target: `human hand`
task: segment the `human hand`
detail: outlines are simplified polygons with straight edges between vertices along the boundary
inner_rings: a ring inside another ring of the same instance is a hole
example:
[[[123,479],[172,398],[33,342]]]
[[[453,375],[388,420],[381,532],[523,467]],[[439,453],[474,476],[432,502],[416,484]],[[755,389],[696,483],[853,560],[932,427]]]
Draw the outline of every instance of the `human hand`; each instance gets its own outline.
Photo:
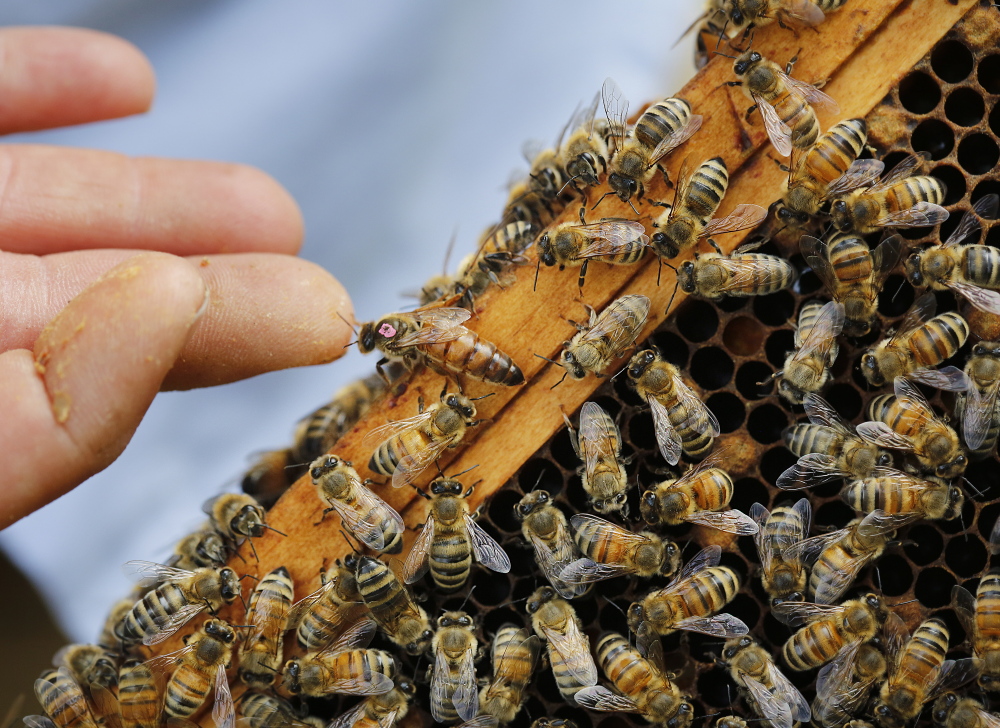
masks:
[[[294,257],[302,242],[302,219],[296,204],[279,184],[258,170],[236,164],[127,157],[114,153],[33,145],[0,145],[0,454],[3,464],[0,528],[6,527],[108,466],[123,450],[157,391],[215,385],[278,369],[329,362],[341,355],[351,335],[352,308],[344,288],[322,268]],[[154,91],[154,74],[141,52],[123,40],[98,32],[63,28],[0,28],[0,133],[28,131],[127,116],[148,110]]]

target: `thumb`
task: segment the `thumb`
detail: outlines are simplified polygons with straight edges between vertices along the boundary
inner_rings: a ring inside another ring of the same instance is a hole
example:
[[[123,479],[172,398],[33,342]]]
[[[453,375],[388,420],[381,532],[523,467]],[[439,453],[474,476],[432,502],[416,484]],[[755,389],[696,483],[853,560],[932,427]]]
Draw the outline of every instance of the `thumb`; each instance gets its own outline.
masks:
[[[194,267],[184,259],[161,253],[142,253],[120,263],[74,298],[37,337],[33,353],[21,348],[0,354],[0,449],[5,462],[4,496],[0,500],[0,529],[61,495],[108,465],[122,452],[184,346],[206,300],[206,287]]]

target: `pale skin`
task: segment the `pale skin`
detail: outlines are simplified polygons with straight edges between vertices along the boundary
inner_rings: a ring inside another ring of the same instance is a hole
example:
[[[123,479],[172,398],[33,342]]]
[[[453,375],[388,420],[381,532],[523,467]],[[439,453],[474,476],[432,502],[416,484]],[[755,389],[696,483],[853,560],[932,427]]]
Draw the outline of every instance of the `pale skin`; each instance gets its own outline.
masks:
[[[107,467],[124,449],[157,392],[222,384],[273,370],[328,362],[340,356],[353,333],[341,318],[353,320],[351,303],[343,287],[324,269],[295,257],[303,239],[303,222],[297,204],[279,184],[259,170],[237,164],[126,157],[115,153],[34,145],[0,145],[0,453],[4,475],[0,489],[0,528],[6,527]],[[144,113],[152,103],[156,83],[149,62],[135,47],[118,38],[86,29],[50,28],[0,28],[0,133],[25,132]]]

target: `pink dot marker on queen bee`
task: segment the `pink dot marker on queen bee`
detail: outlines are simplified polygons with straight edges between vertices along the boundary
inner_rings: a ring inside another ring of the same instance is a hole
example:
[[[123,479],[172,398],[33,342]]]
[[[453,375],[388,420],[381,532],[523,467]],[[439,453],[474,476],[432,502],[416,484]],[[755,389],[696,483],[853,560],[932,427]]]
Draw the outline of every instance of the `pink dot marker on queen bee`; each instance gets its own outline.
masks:
[[[389,338],[393,337],[396,333],[396,329],[392,325],[388,323],[383,323],[381,327],[379,328],[378,333],[383,336]]]

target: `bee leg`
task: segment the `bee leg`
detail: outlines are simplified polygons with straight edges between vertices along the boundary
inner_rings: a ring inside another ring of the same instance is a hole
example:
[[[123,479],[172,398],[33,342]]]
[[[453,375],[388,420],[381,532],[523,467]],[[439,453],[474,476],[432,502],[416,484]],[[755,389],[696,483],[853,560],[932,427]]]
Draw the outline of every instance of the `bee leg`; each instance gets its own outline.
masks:
[[[578,288],[582,290],[585,280],[587,270],[589,263],[589,259],[585,260],[581,266],[578,281]]]
[[[786,63],[785,70],[785,75],[791,75],[792,70],[795,64],[798,60],[798,56],[802,49],[800,48],[798,52]]]
[[[752,104],[747,110],[744,116],[744,121],[749,121],[751,116],[753,112],[757,110],[758,106],[757,104]]]
[[[389,388],[392,384],[392,380],[383,368],[385,364],[389,363],[389,358],[384,357],[377,362],[376,367],[377,372],[382,379],[386,384]]]
[[[708,237],[707,241],[719,255],[725,255],[721,249],[714,239]]]
[[[324,509],[322,513],[321,517],[319,521],[314,523],[313,526],[317,526],[321,524],[325,520],[325,516],[331,511],[336,510],[332,507],[327,507],[329,508]]]

